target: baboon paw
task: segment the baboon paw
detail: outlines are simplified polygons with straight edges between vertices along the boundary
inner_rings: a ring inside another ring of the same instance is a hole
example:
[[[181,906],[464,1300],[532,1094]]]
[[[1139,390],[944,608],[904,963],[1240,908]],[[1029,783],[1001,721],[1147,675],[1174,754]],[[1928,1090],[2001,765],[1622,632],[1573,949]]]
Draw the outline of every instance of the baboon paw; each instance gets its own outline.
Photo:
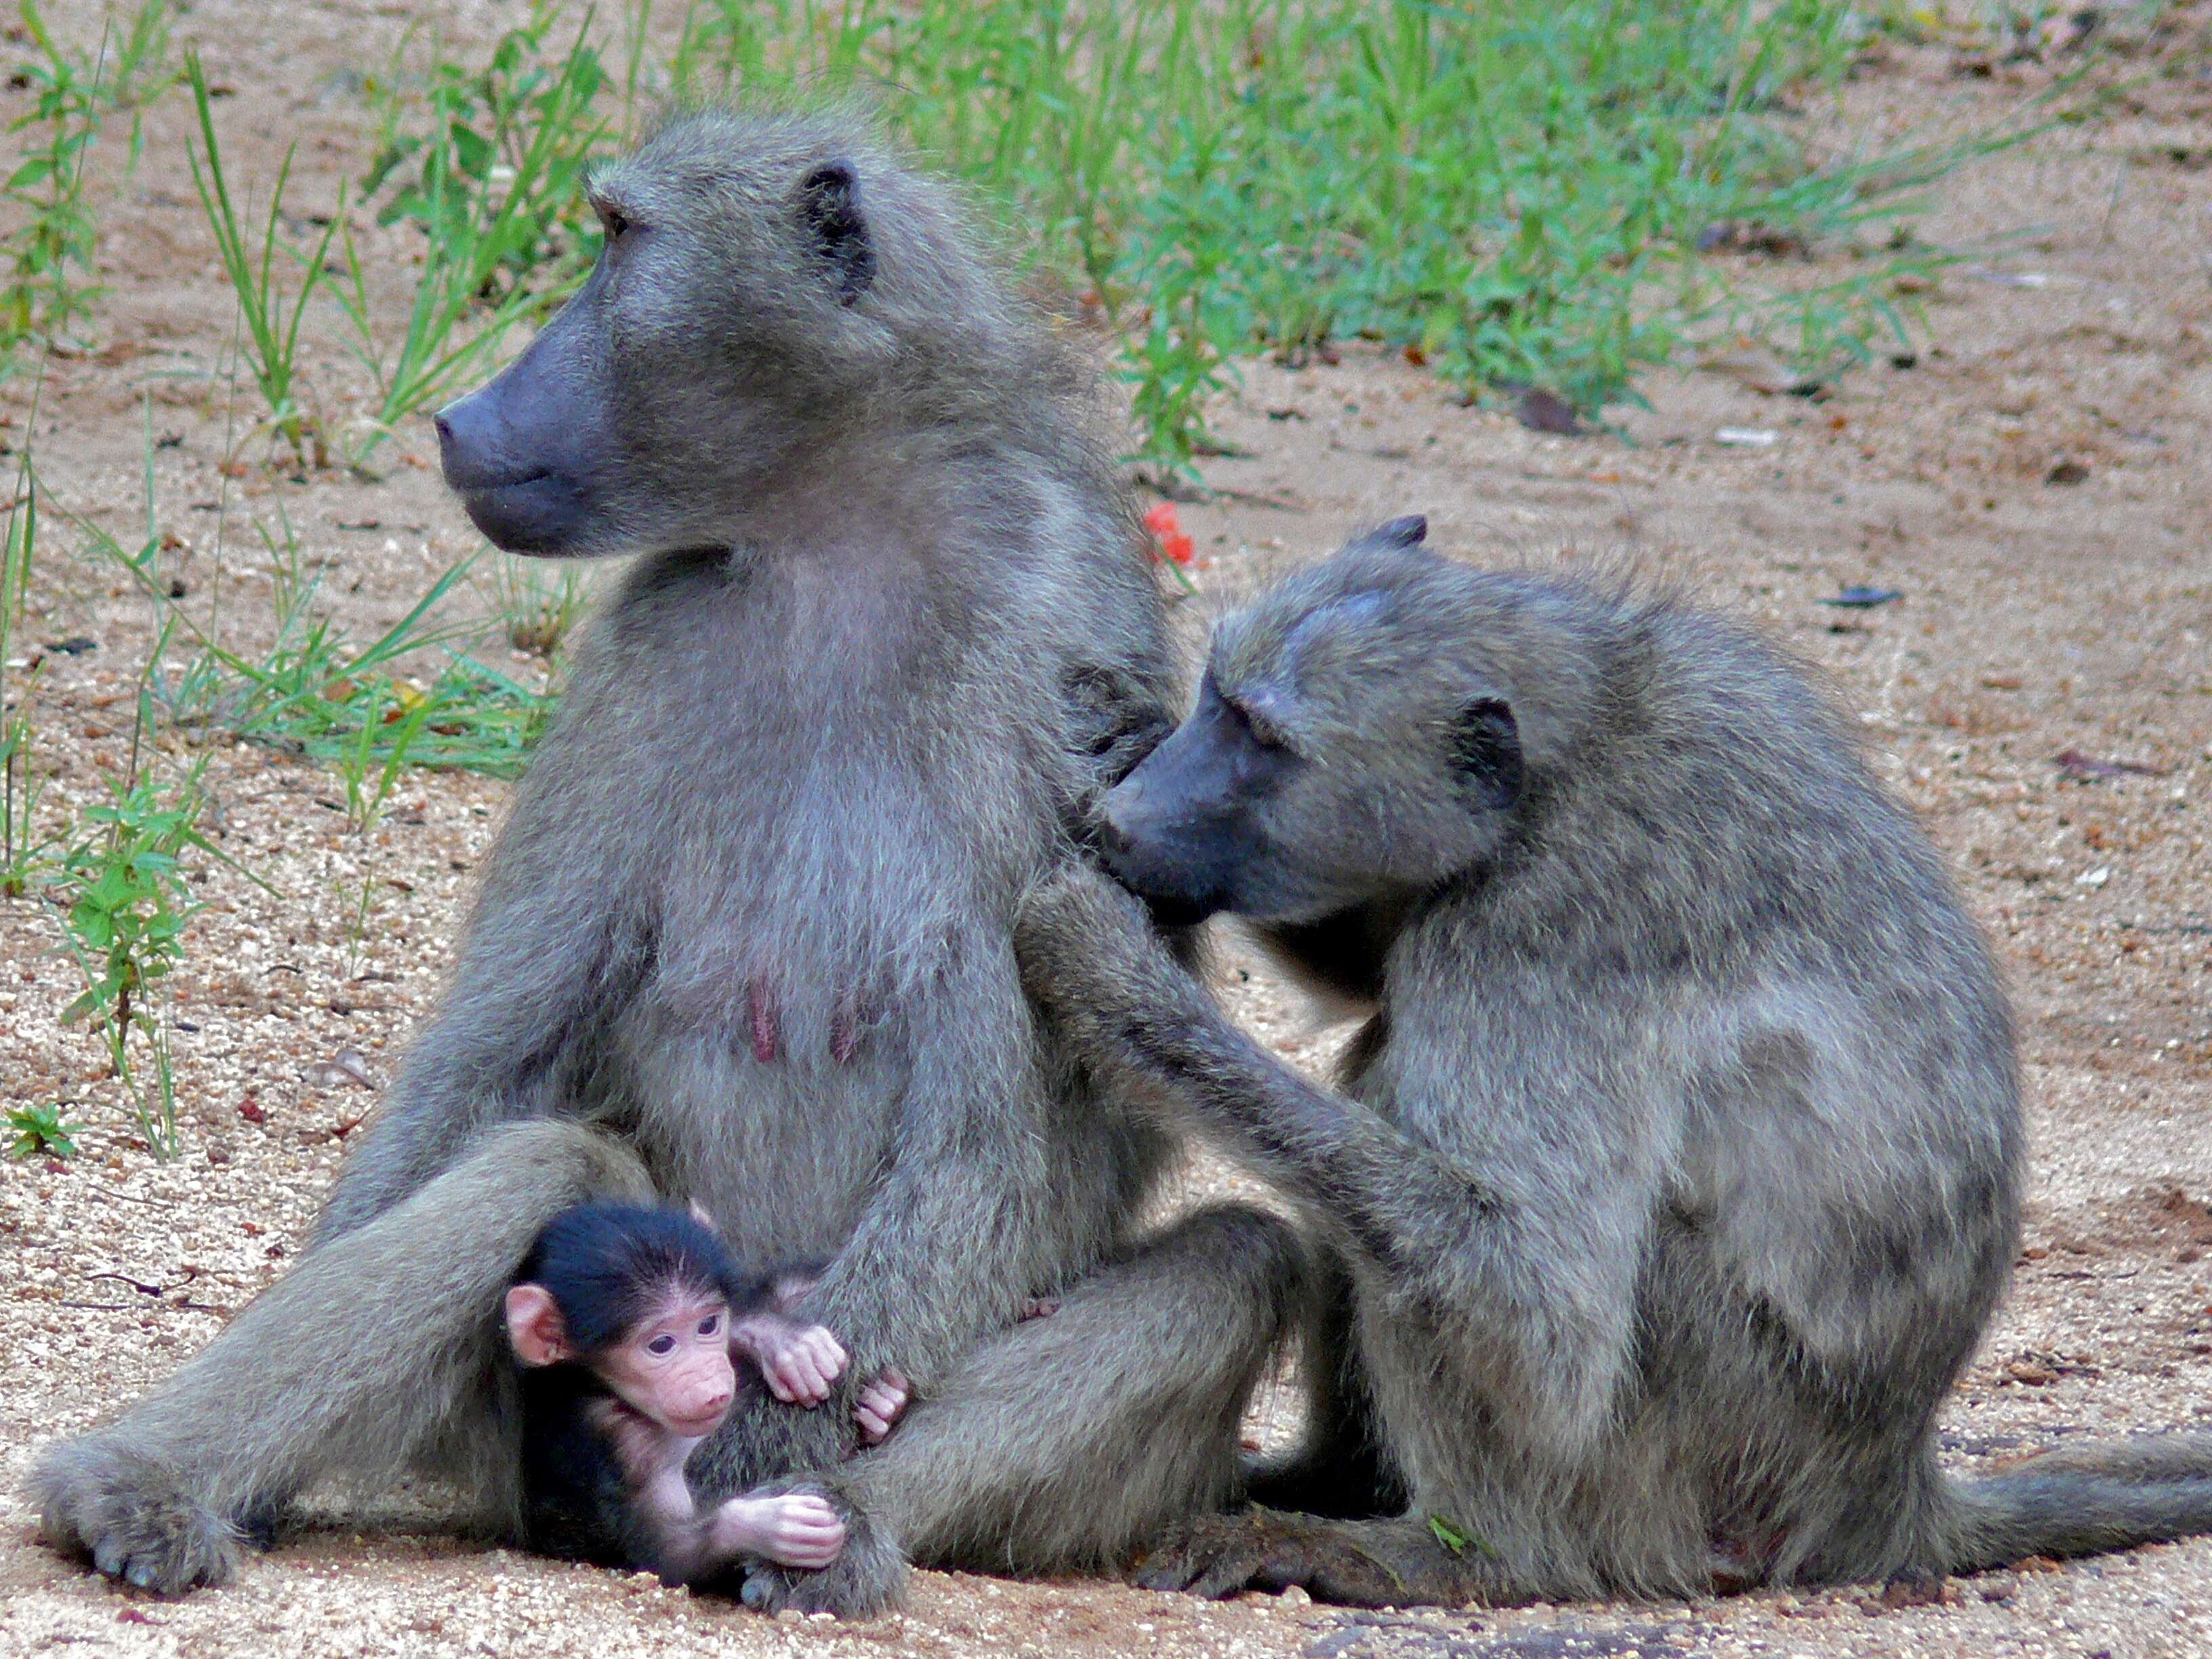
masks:
[[[1134,1578],[1139,1586],[1220,1599],[1250,1588],[1276,1593],[1294,1585],[1304,1588],[1318,1600],[1353,1606],[1374,1607],[1459,1599],[1447,1588],[1428,1582],[1437,1576],[1422,1563],[1394,1564],[1362,1540],[1352,1528],[1328,1522],[1251,1507],[1241,1512],[1199,1517],[1162,1542],[1140,1563]]]
[[[1182,1591],[1210,1598],[1225,1597],[1254,1583],[1273,1545],[1263,1510],[1249,1508],[1236,1513],[1203,1516],[1184,1523],[1161,1538],[1138,1565],[1133,1580],[1140,1588],[1164,1591]]]
[[[189,1495],[173,1473],[158,1462],[116,1448],[95,1437],[54,1448],[40,1461],[31,1482],[46,1540],[59,1552],[88,1560],[101,1575],[161,1595],[180,1595],[199,1585],[222,1583],[234,1575],[240,1534],[234,1524]]]
[[[897,1547],[865,1516],[840,1498],[831,1499],[846,1524],[845,1543],[836,1559],[818,1571],[804,1571],[757,1559],[748,1564],[740,1594],[745,1606],[770,1613],[789,1609],[806,1613],[826,1612],[845,1619],[872,1619],[894,1608],[902,1599],[909,1569]]]

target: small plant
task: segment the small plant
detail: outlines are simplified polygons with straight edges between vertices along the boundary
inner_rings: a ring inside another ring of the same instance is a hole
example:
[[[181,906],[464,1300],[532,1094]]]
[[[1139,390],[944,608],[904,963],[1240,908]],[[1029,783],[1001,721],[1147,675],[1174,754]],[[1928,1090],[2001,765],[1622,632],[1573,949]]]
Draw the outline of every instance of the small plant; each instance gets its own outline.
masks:
[[[299,461],[328,465],[327,447],[319,422],[302,412],[296,401],[297,343],[308,301],[324,276],[325,259],[344,214],[343,197],[310,254],[286,246],[284,258],[301,267],[300,282],[287,313],[285,297],[277,282],[278,234],[285,191],[297,145],[289,148],[277,172],[258,237],[249,240],[249,229],[240,222],[223,170],[204,74],[198,53],[187,53],[185,63],[205,152],[186,144],[195,185],[243,319],[246,349],[258,386],[269,408],[269,424],[292,448]],[[258,241],[258,262],[252,240]]]
[[[209,730],[355,768],[365,808],[389,793],[398,771],[382,772],[404,738],[403,764],[514,776],[550,719],[556,701],[455,651],[426,690],[392,678],[392,666],[400,657],[446,647],[475,631],[472,623],[439,614],[451,592],[469,573],[473,561],[459,561],[441,574],[404,616],[368,645],[357,647],[316,603],[321,572],[304,559],[289,520],[280,509],[276,529],[256,521],[268,557],[276,628],[275,642],[255,655],[233,650],[169,597],[155,568],[161,543],[149,508],[149,539],[134,553],[102,526],[78,514],[64,514],[92,550],[129,574],[155,607],[160,629],[147,672],[148,699],[179,729]],[[169,641],[187,637],[198,648],[187,661],[169,665]]]
[[[173,1157],[179,1146],[167,1035],[151,1005],[155,989],[181,959],[184,929],[200,906],[189,895],[178,860],[188,846],[222,857],[196,827],[204,802],[195,775],[166,793],[147,778],[110,781],[111,800],[86,812],[88,831],[64,848],[58,884],[64,905],[64,944],[83,976],[85,989],[64,1012],[64,1022],[94,1022],[106,1042],[112,1069],[131,1096],[141,1131],[159,1158]],[[152,1083],[143,1086],[129,1048],[132,1033],[139,1033],[151,1060]]]
[[[538,0],[526,21],[500,38],[486,66],[472,72],[441,57],[434,60],[419,124],[396,98],[386,111],[384,142],[361,187],[365,200],[384,193],[379,223],[416,222],[429,235],[432,264],[443,262],[457,269],[465,293],[493,301],[550,260],[580,271],[596,255],[599,240],[580,189],[590,152],[606,129],[592,108],[608,79],[597,52],[586,40],[592,21],[587,15],[565,52],[549,49],[549,37],[563,9],[554,0]]]
[[[12,1109],[5,1115],[6,1129],[13,1137],[9,1151],[10,1158],[20,1160],[40,1155],[66,1160],[76,1157],[79,1150],[74,1136],[85,1131],[87,1125],[63,1121],[59,1103]]]
[[[9,358],[24,340],[64,337],[104,290],[92,277],[98,242],[98,221],[82,194],[85,162],[109,112],[121,106],[133,108],[129,156],[135,166],[142,139],[137,109],[161,88],[173,0],[143,0],[118,32],[111,15],[95,55],[88,61],[57,43],[35,0],[20,0],[18,14],[37,54],[17,68],[21,82],[35,91],[31,108],[10,123],[8,132],[24,139],[15,166],[0,186],[0,198],[15,225],[0,255],[0,356]]]
[[[375,908],[380,878],[372,875],[363,879],[357,895],[354,898],[345,932],[345,976],[349,981],[357,977],[368,944],[369,921]]]
[[[587,608],[589,597],[586,580],[574,562],[563,562],[548,577],[545,562],[501,554],[488,567],[488,579],[478,586],[487,596],[501,635],[510,647],[549,660],[555,657]]]
[[[356,833],[365,833],[379,818],[411,748],[436,706],[432,698],[408,683],[394,679],[389,685],[392,705],[389,711],[364,720],[352,744],[338,758],[337,766],[346,792],[348,827]],[[372,708],[381,701],[381,693],[372,692]]]
[[[22,897],[52,844],[51,836],[40,836],[35,827],[46,782],[35,771],[32,757],[33,731],[28,715],[19,706],[0,710],[0,897]]]

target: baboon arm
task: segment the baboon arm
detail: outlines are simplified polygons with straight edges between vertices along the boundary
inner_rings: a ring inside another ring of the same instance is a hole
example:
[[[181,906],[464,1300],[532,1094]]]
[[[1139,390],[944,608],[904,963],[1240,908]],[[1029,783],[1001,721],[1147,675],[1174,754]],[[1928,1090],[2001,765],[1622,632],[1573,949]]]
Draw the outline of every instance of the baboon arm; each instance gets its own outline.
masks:
[[[891,1164],[848,1243],[802,1305],[801,1317],[829,1326],[851,1353],[848,1389],[889,1366],[926,1392],[986,1324],[1012,1322],[1045,1265],[1033,1259],[1038,1241],[1050,1238],[1055,1206],[1049,1154],[1035,1126],[1044,1085],[1034,1060],[1034,1030],[1012,957],[1003,943],[971,938],[960,965],[942,983],[933,1017],[919,1024],[918,1046],[895,1133]]]
[[[1089,1062],[1230,1139],[1409,1296],[1471,1372],[1492,1378],[1497,1397],[1524,1402],[1522,1433],[1568,1455],[1601,1431],[1632,1352],[1636,1279],[1658,1165],[1628,1124],[1610,1121],[1601,1099],[1564,1087],[1524,1112],[1407,1109],[1440,1132],[1437,1140],[1408,1134],[1368,1108],[1307,1081],[1231,1024],[1162,946],[1137,902],[1101,877],[1073,867],[1050,879],[1025,905],[1016,938],[1027,983]],[[1401,1088],[1449,1103],[1451,1079],[1413,1077]]]
[[[623,884],[606,872],[559,868],[550,828],[524,822],[532,801],[526,799],[494,859],[451,986],[415,1041],[386,1102],[338,1176],[313,1238],[318,1247],[376,1217],[450,1165],[483,1130],[501,1122],[553,1114],[573,1105],[562,1097],[561,1061],[629,996],[649,956],[641,928],[623,925],[615,907]]]
[[[1447,1169],[1432,1151],[1407,1138],[1365,1108],[1314,1085],[1275,1060],[1228,1021],[1160,942],[1138,902],[1102,876],[1073,865],[1039,885],[1024,902],[1015,936],[1025,986],[1087,1061],[1212,1131],[1228,1135],[1290,1189],[1311,1201],[1357,1250],[1389,1267],[1425,1243],[1407,1237],[1402,1217],[1491,1207],[1492,1197],[1480,1176]]]

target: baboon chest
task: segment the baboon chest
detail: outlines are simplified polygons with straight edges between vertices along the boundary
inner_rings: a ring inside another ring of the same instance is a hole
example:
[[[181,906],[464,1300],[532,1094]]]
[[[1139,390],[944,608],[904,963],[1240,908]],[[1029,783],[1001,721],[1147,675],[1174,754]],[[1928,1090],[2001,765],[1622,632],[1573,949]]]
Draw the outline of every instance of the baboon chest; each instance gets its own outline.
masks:
[[[946,714],[890,632],[865,659],[848,627],[807,635],[820,616],[811,594],[731,592],[726,587],[698,593],[649,670],[623,690],[655,741],[624,757],[631,775],[614,812],[646,908],[647,964],[609,1042],[602,1087],[665,1182],[718,1207],[718,1194],[745,1194],[732,1245],[756,1225],[780,1252],[829,1250],[894,1152],[891,1141],[920,1041],[982,1017],[958,1002],[954,981],[981,955],[1006,951],[1020,865],[1052,826],[1042,791],[1007,749]]]

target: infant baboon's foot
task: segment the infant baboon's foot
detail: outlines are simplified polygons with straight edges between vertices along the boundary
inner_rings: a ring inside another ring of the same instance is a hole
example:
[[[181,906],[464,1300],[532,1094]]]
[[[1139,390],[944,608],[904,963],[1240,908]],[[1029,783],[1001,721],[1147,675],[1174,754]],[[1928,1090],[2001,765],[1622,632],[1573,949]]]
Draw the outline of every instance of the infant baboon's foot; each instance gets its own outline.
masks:
[[[749,1562],[741,1594],[746,1606],[770,1613],[790,1608],[806,1613],[829,1612],[842,1618],[869,1619],[890,1610],[902,1600],[909,1567],[896,1544],[863,1515],[834,1495],[830,1499],[844,1524],[843,1547],[833,1562],[819,1571],[802,1571],[763,1561]]]
[[[241,1534],[236,1525],[188,1495],[175,1474],[159,1462],[118,1448],[95,1436],[51,1449],[40,1460],[31,1479],[32,1495],[40,1509],[45,1538],[58,1551],[88,1560],[99,1573],[161,1595],[180,1595],[199,1585],[223,1583],[233,1576]]]
[[[1297,1584],[1318,1600],[1360,1607],[1457,1604],[1496,1589],[1477,1582],[1480,1575],[1421,1526],[1406,1522],[1347,1522],[1250,1507],[1237,1512],[1201,1516],[1171,1533],[1140,1562],[1133,1579],[1141,1587],[1220,1599],[1249,1588],[1277,1592]],[[1480,1547],[1469,1540],[1466,1552]]]

